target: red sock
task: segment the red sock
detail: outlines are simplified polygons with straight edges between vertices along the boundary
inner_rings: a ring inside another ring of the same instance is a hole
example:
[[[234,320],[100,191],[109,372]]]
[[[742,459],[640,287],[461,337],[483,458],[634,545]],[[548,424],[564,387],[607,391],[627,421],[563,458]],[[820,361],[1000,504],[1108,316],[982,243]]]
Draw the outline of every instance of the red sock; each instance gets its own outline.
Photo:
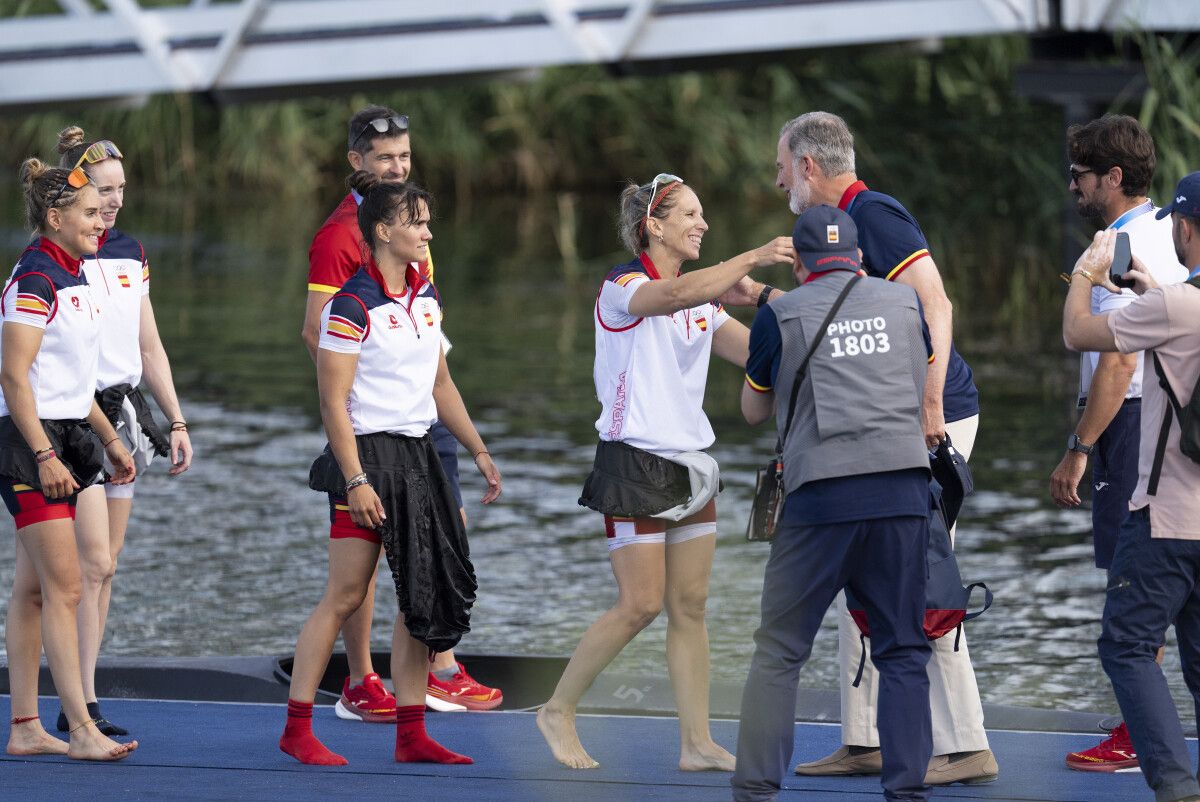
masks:
[[[397,726],[395,756],[397,762],[418,762],[448,764],[472,764],[473,760],[469,757],[448,750],[429,737],[426,731],[424,717],[425,705],[397,706]]]
[[[311,725],[313,704],[288,699],[287,723],[279,744],[281,750],[304,764],[315,765],[345,765],[349,763],[345,758],[330,751],[312,733]]]

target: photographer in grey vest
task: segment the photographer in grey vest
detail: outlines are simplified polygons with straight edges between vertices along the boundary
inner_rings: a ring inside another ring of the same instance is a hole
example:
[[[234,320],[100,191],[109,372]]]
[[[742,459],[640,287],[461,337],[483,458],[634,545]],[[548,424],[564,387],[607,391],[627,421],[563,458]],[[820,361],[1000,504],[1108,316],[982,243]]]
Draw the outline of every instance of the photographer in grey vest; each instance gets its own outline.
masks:
[[[927,663],[932,652],[923,630],[929,502],[929,460],[921,419],[922,396],[932,349],[917,295],[910,287],[860,275],[857,226],[848,214],[822,204],[806,210],[793,231],[797,288],[763,306],[753,324],[741,404],[746,421],[758,425],[774,415],[783,444],[785,506],[765,571],[761,624],[755,635],[756,648],[743,696],[733,797],[740,802],[776,799],[791,758],[798,679],[825,613],[843,588],[849,588],[865,604],[871,629],[871,656],[880,673],[878,727],[882,751],[881,779],[886,800],[926,800],[931,790],[924,780],[932,749]],[[794,415],[788,420],[789,402],[798,380]],[[825,326],[826,317],[840,296],[843,303]]]

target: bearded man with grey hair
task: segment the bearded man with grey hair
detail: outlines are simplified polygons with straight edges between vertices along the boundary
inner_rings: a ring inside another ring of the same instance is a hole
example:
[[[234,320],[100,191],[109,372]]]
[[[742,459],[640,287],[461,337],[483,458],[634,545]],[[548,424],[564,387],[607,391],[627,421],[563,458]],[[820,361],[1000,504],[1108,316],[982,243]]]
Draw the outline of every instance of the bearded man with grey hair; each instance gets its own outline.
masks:
[[[909,212],[892,196],[870,190],[856,175],[853,136],[842,117],[814,110],[784,124],[777,145],[777,185],[786,192],[792,213],[799,214],[820,203],[835,206],[848,213],[858,227],[863,269],[869,275],[911,286],[919,296],[935,353],[927,373],[922,406],[922,422],[926,444],[932,449],[948,435],[959,452],[970,458],[979,418],[978,394],[970,368],[952,346],[952,306],[922,230]],[[935,641],[928,667],[934,755],[925,781],[932,785],[991,782],[998,777],[998,767],[987,740],[978,688],[965,637],[948,636]],[[844,595],[838,595],[839,659],[841,686],[842,746],[826,758],[796,766],[796,774],[815,776],[878,774],[882,768],[877,723],[879,676],[868,655],[860,682],[854,683],[863,650],[856,626],[846,607]]]

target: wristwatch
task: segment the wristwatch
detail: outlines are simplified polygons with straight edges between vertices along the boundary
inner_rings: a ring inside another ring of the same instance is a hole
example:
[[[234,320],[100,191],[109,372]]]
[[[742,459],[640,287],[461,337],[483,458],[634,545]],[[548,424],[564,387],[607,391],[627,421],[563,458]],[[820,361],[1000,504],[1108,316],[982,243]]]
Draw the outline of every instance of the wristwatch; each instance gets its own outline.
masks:
[[[1074,451],[1086,455],[1090,455],[1095,448],[1094,444],[1090,445],[1084,444],[1079,438],[1077,434],[1073,433],[1069,436],[1067,443],[1067,450]]]

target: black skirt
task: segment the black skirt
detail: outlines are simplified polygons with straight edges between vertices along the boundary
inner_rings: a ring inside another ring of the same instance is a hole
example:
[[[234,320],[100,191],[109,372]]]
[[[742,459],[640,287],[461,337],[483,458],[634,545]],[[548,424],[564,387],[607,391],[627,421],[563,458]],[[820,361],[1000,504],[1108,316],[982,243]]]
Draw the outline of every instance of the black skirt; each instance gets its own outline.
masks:
[[[607,515],[618,517],[647,517],[688,502],[691,496],[691,488],[687,469],[681,465],[649,452],[615,441],[601,441],[598,445],[592,471],[586,479],[579,504]]]
[[[95,396],[98,404],[110,422],[115,426],[119,420],[124,398],[128,397],[134,409],[138,425],[150,442],[157,457],[167,457],[170,451],[169,439],[154,420],[152,412],[140,389],[133,387],[126,382],[98,391]]]
[[[399,606],[410,634],[436,652],[451,650],[470,629],[470,612],[477,588],[465,532],[456,501],[429,435],[419,438],[383,433],[356,436],[361,465],[382,503],[386,518],[379,532],[395,586]],[[311,467],[309,485],[313,490],[345,496],[345,478],[328,446]]]
[[[103,460],[104,450],[98,437],[86,420],[41,420],[42,427],[59,460],[66,466],[81,489],[103,478]],[[0,420],[0,475],[19,483],[23,483],[40,490],[40,477],[34,452],[27,444],[11,416],[2,416]]]

